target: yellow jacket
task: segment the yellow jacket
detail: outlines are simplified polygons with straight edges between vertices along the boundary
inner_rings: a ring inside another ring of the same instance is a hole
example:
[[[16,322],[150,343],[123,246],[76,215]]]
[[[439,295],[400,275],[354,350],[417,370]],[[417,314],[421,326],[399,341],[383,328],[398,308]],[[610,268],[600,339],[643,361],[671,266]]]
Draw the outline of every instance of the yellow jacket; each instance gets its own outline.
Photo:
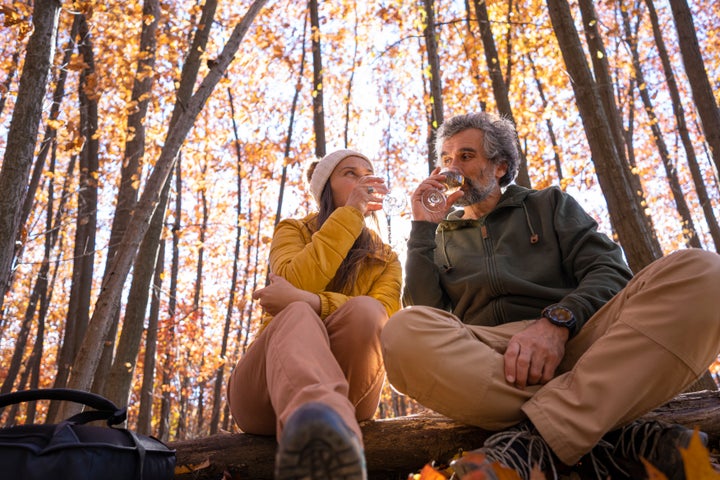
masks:
[[[375,261],[363,262],[358,273],[357,280],[348,295],[325,290],[364,226],[364,219],[360,211],[353,207],[345,206],[336,209],[318,231],[316,227],[317,212],[302,219],[287,219],[280,222],[275,230],[270,251],[270,267],[272,272],[283,277],[296,287],[319,295],[321,303],[320,317],[324,319],[347,301],[351,297],[364,295],[373,297],[382,303],[389,315],[399,310],[402,278],[402,269],[396,253],[388,246],[384,244],[384,251],[371,255]],[[270,319],[266,316],[264,324]]]

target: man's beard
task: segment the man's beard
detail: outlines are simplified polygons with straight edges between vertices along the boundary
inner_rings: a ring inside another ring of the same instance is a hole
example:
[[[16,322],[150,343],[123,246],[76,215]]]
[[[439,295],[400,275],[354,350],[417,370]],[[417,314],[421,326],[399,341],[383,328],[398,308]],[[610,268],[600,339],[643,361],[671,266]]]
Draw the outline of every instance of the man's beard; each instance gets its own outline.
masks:
[[[488,198],[493,191],[494,187],[491,182],[486,181],[482,183],[466,177],[466,183],[471,187],[467,190],[463,190],[465,194],[455,202],[455,206],[467,206],[479,203]],[[481,174],[480,180],[487,180],[486,176]]]

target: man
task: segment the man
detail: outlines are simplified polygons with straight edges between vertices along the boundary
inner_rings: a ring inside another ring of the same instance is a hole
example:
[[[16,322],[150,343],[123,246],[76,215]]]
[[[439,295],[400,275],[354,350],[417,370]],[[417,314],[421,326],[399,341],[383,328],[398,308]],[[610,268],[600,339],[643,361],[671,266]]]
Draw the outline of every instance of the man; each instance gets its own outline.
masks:
[[[528,478],[535,464],[551,478],[564,468],[582,461],[600,478],[631,478],[644,470],[639,458],[646,458],[670,478],[685,478],[678,446],[687,446],[693,432],[681,426],[635,420],[670,399],[701,376],[720,351],[720,309],[716,307],[717,286],[720,282],[720,255],[696,249],[679,251],[658,260],[633,277],[618,246],[597,230],[597,224],[572,197],[553,187],[536,192],[513,184],[519,162],[516,133],[511,122],[487,113],[476,113],[450,118],[437,132],[437,150],[440,167],[460,171],[466,177],[465,186],[447,199],[462,209],[434,214],[423,207],[421,199],[426,190],[443,187],[439,167],[419,186],[412,196],[413,223],[408,243],[404,303],[411,306],[393,315],[381,334],[388,379],[394,387],[426,406],[453,419],[497,432],[472,457],[500,462]],[[453,465],[460,479],[477,464],[462,459]]]

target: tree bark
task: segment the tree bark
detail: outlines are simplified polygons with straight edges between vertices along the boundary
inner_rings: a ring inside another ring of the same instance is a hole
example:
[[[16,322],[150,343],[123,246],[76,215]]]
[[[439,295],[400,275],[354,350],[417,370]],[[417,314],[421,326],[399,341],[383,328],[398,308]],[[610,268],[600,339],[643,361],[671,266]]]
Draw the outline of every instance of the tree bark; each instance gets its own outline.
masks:
[[[315,153],[318,158],[325,156],[326,152],[324,113],[323,76],[321,48],[321,35],[319,21],[319,11],[318,0],[309,0],[308,4],[310,13],[311,29],[311,39],[313,62],[313,124],[316,146]]]
[[[174,222],[172,230],[172,254],[170,274],[170,288],[168,294],[167,320],[165,345],[161,370],[161,405],[159,419],[158,437],[163,441],[167,441],[170,434],[170,414],[172,397],[170,386],[173,362],[177,353],[175,346],[175,329],[177,322],[176,314],[177,304],[177,290],[179,271],[179,240],[181,235],[182,223],[182,160],[180,156],[176,163],[175,173],[176,191],[174,218]]]
[[[650,97],[642,68],[640,56],[637,47],[637,38],[632,35],[628,13],[620,7],[627,45],[630,49],[637,87],[644,107],[649,119],[649,123],[658,152],[663,164],[677,211],[683,223],[683,234],[688,248],[703,248],[695,228],[689,207],[681,187],[676,168],[672,163],[668,149],[662,132],[660,128],[654,105]]]
[[[362,426],[368,472],[370,480],[407,478],[409,474],[418,472],[424,465],[434,461],[441,465],[446,464],[461,450],[465,451],[479,448],[490,433],[482,429],[461,424],[434,413],[365,422]],[[226,470],[234,478],[272,479],[274,456],[277,445],[274,437],[225,433],[204,438],[174,443],[170,445],[177,450],[176,480],[192,480],[218,479]],[[709,435],[711,444],[720,438],[720,392],[703,391],[690,394],[683,394],[643,417],[647,420],[658,420],[685,425],[689,428],[698,427]]]
[[[440,62],[435,27],[434,0],[423,0],[426,19],[423,32],[425,41],[428,63],[430,70],[430,77],[429,81],[430,89],[430,118],[427,141],[428,149],[428,170],[430,174],[436,166],[437,160],[435,148],[436,132],[439,127],[444,121],[442,89],[442,80],[440,72]]]
[[[0,252],[0,312],[12,273],[20,215],[20,210],[26,196],[27,184],[35,149],[49,74],[56,43],[58,19],[61,6],[59,0],[36,0],[34,4],[33,17],[33,32],[28,42],[23,70],[20,77],[17,98],[7,135],[7,142],[0,172]]]
[[[196,92],[179,115],[173,129],[169,130],[161,153],[148,179],[133,216],[124,235],[105,282],[100,291],[96,305],[85,336],[75,360],[68,387],[85,390],[90,387],[100,359],[102,343],[110,328],[113,312],[119,308],[124,285],[140,242],[149,227],[149,221],[159,201],[160,191],[173,167],[182,144],[202,108],[229,65],[252,21],[268,0],[255,0],[249,8],[248,12],[234,29],[217,60],[199,86]],[[67,413],[76,412],[80,408],[76,405],[71,405]]]
[[[154,399],[153,395],[154,387],[157,348],[160,302],[162,290],[162,283],[164,272],[165,240],[160,241],[155,268],[152,299],[146,335],[144,361],[137,424],[138,433],[151,436]]]
[[[509,98],[507,84],[503,76],[499,57],[490,23],[489,16],[485,0],[474,0],[475,9],[481,35],[487,65],[494,95],[498,111],[501,115],[507,118],[516,124]],[[518,143],[518,151],[520,155],[520,163],[517,176],[515,181],[519,185],[530,188],[531,184],[527,166],[527,160],[525,156],[524,151]]]
[[[141,243],[133,268],[133,275],[128,297],[122,328],[112,366],[107,374],[107,380],[104,386],[104,396],[120,407],[127,405],[143,334],[151,283],[155,270],[164,221],[170,182],[166,182],[161,195],[161,201],[151,220],[149,228]]]
[[[131,95],[130,104],[133,108],[127,120],[126,133],[127,140],[122,163],[120,183],[117,195],[117,202],[112,224],[106,261],[104,277],[108,274],[111,261],[115,254],[137,202],[137,194],[141,176],[142,162],[145,152],[145,119],[151,97],[150,93],[153,87],[156,46],[156,32],[161,14],[159,0],[145,0],[143,6],[142,24],[138,60]],[[119,309],[113,315],[111,328],[105,341],[102,355],[95,381],[96,391],[104,392],[107,397],[119,400],[122,396],[114,386],[106,384],[103,380],[119,373],[117,363],[113,358],[120,313]],[[145,310],[146,304],[141,305],[137,304],[133,308]],[[152,276],[152,262],[148,267]],[[111,396],[107,391],[111,389],[115,389]],[[144,282],[149,285],[150,281]]]
[[[720,172],[720,112],[709,80],[700,48],[691,12],[686,0],[669,0],[678,35],[679,44],[685,70],[690,84],[695,106],[699,114],[705,137],[711,151],[716,170]]]
[[[80,108],[80,124],[83,146],[79,156],[79,188],[71,291],[62,350],[62,362],[58,366],[58,374],[55,381],[55,388],[63,388],[72,374],[72,363],[79,350],[89,322],[91,306],[91,296],[94,272],[95,242],[97,231],[98,186],[99,160],[98,156],[99,144],[96,134],[98,125],[98,94],[95,90],[95,72],[93,44],[85,15],[80,13],[78,32],[80,38],[78,49],[86,66],[81,73],[79,94]],[[57,422],[63,419],[64,402],[52,402],[50,418]],[[89,384],[83,390],[90,390]]]
[[[547,0],[551,20],[571,81],[578,107],[587,137],[600,186],[606,199],[612,226],[617,233],[631,268],[635,273],[662,255],[655,233],[650,229],[644,209],[629,177],[629,172],[621,157],[589,67],[587,63],[567,0]]]
[[[236,294],[239,272],[239,259],[242,242],[242,234],[241,213],[243,202],[243,194],[242,155],[239,136],[234,114],[235,110],[233,98],[230,89],[228,89],[228,100],[230,108],[233,128],[236,159],[237,210],[235,228],[236,233],[234,246],[231,278],[221,343],[220,358],[226,359],[232,320],[236,307]],[[223,403],[224,379],[225,370],[229,366],[224,361],[216,370],[213,394],[210,424],[210,434],[216,434],[220,427],[220,411]],[[292,120],[294,113],[294,109],[291,113],[291,122],[290,133],[292,130]],[[286,171],[286,166],[283,167],[283,176]]]
[[[703,176],[698,163],[693,142],[690,137],[680,94],[670,59],[661,31],[657,14],[652,0],[646,0],[645,3],[647,7],[652,26],[653,34],[661,62],[671,100],[677,127],[677,131],[683,145],[689,168],[692,175],[699,202],[703,210],[716,251],[720,253],[720,227],[712,205]]]

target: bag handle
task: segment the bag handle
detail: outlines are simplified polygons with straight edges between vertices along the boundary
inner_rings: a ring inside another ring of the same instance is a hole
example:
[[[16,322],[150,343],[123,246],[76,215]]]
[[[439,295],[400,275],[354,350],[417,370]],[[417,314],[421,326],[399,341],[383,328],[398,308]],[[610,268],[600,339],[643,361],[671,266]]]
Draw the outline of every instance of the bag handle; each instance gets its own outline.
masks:
[[[113,402],[102,396],[93,393],[70,389],[60,388],[52,389],[34,389],[9,393],[0,395],[0,409],[7,406],[20,403],[38,400],[51,400],[70,401],[88,406],[98,410],[95,412],[83,412],[72,417],[68,421],[75,423],[85,423],[90,421],[106,419],[108,425],[115,425],[124,422],[127,416],[127,408],[120,409]]]

